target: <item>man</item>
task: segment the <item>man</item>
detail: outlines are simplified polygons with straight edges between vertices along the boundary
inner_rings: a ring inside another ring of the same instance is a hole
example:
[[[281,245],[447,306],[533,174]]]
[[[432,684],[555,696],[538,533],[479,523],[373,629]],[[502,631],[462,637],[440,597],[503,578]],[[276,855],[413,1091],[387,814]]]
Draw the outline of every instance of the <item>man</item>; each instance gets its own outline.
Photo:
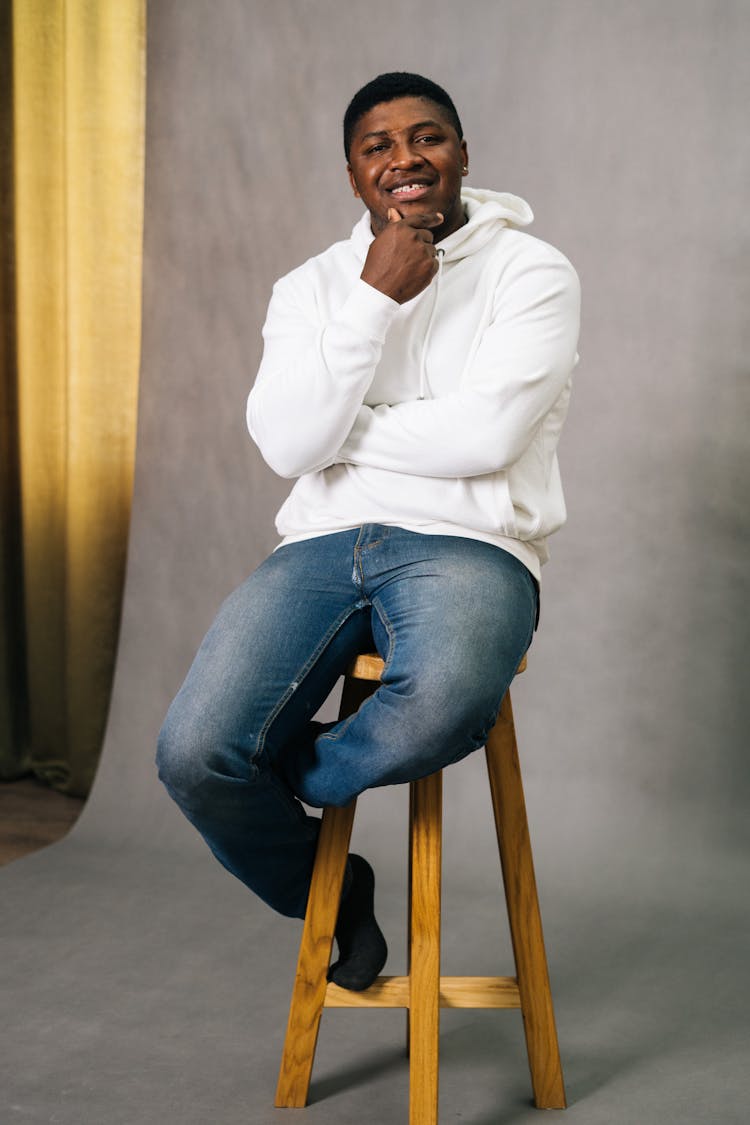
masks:
[[[574,269],[558,251],[518,229],[532,221],[531,208],[516,196],[461,187],[468,170],[468,150],[454,105],[445,91],[420,75],[382,74],[355,94],[344,119],[344,139],[350,185],[368,210],[351,234],[276,283],[265,324],[263,362],[248,401],[248,427],[269,465],[282,476],[298,478],[276,520],[283,544],[223,604],[166,719],[158,751],[159,776],[223,865],[278,911],[303,917],[320,822],[301,807],[345,804],[367,787],[406,782],[444,767],[482,745],[537,624],[540,565],[547,560],[546,539],[566,518],[555,451],[567,408],[578,333],[579,287]],[[336,932],[339,957],[329,976],[344,988],[367,988],[386,962],[386,943],[374,917],[373,871],[362,857],[350,856]],[[352,718],[333,724],[314,723],[313,716],[356,654],[376,647],[386,662],[382,685]]]

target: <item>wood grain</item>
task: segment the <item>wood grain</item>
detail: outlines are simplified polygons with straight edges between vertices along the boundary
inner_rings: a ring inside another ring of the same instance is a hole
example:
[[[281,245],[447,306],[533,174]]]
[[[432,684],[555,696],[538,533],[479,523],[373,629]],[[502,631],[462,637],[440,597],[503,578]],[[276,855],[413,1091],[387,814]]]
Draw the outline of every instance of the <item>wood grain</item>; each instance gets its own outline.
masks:
[[[324,812],[300,948],[283,1053],[277,1086],[275,1105],[281,1108],[300,1108],[306,1105],[321,1015],[326,993],[327,975],[356,802],[342,808],[327,808]]]
[[[505,891],[535,1102],[538,1108],[561,1109],[566,1107],[566,1102],[539,907],[510,695],[509,691],[504,698],[499,717],[488,739],[486,756]]]
[[[409,1033],[410,1086],[409,1113],[410,1125],[436,1125],[438,1110],[438,1057],[439,1023],[442,800],[442,773],[438,772],[411,784],[413,815],[412,819],[411,858],[410,976]]]
[[[453,977],[441,976],[439,983],[439,1008],[504,1009],[520,1008],[520,996],[517,982],[514,977],[468,976]],[[368,990],[358,993],[343,989],[331,982],[327,986],[325,1007],[338,1008],[376,1007],[383,1008],[408,1008],[410,1001],[410,980],[408,976],[380,976]]]
[[[323,813],[301,942],[274,1105],[280,1108],[300,1108],[306,1106],[322,1010],[326,996],[327,976],[356,804],[355,800],[345,808],[326,808]],[[341,719],[352,714],[364,699],[376,689],[377,684],[348,676],[345,680],[339,712]]]
[[[54,843],[66,835],[81,813],[85,802],[82,798],[72,797],[54,790],[33,778],[29,777],[10,782],[0,782],[0,866]]]

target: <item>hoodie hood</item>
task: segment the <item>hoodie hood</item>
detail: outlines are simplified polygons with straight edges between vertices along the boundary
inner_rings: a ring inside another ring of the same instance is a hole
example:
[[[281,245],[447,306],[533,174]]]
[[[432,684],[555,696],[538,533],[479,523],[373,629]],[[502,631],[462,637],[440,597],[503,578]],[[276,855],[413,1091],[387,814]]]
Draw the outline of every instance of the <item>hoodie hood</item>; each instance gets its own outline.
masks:
[[[533,221],[533,212],[524,199],[510,193],[463,187],[460,196],[467,215],[467,223],[437,244],[444,250],[444,260],[448,262],[467,257],[483,247],[501,227],[525,227]],[[358,258],[363,261],[374,238],[371,228],[369,212],[365,212],[353,229],[351,238],[352,246]]]

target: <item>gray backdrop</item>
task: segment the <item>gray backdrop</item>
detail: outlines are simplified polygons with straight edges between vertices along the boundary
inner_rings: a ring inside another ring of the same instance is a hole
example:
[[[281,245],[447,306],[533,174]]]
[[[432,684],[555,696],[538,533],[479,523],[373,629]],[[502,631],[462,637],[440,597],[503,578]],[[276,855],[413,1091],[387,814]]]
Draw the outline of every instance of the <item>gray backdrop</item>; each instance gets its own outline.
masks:
[[[289,486],[266,469],[244,430],[244,401],[260,358],[260,328],[274,278],[347,233],[360,213],[345,178],[339,120],[354,89],[383,69],[415,69],[445,84],[459,106],[469,145],[472,184],[520,193],[537,213],[531,232],[563,249],[579,270],[585,295],[580,367],[560,457],[570,516],[544,573],[541,627],[514,699],[570,1107],[567,1120],[585,1124],[745,1121],[748,771],[740,725],[747,586],[745,489],[748,343],[748,67],[750,5],[739,0],[496,0],[364,3],[360,0],[152,0],[149,13],[148,99],[143,370],[135,504],[121,646],[107,740],[94,793],[70,838],[1,872],[4,986],[13,1012],[0,1056],[7,1121],[229,1125],[282,1119],[271,1107],[300,927],[270,914],[217,866],[157,785],[151,759],[160,721],[219,602],[276,543],[273,516]],[[486,787],[478,755],[446,776],[445,972],[511,972]],[[407,1077],[400,1013],[331,1012],[324,1019],[307,1122],[405,1121]],[[449,1012],[442,1019],[442,1119],[488,1124],[533,1121],[520,1020],[515,1013]],[[380,906],[392,948],[389,972],[403,971],[405,793],[396,789],[363,797],[354,833],[377,869]]]

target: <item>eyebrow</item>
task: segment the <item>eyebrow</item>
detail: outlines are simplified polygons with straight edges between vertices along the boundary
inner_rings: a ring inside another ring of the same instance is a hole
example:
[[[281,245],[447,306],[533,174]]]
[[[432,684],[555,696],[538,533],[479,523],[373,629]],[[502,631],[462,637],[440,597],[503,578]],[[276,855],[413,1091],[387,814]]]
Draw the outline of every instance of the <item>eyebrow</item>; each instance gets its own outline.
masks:
[[[426,127],[432,127],[440,129],[444,129],[444,125],[434,120],[428,119],[407,127],[404,132],[418,129]],[[386,130],[372,131],[365,134],[360,139],[360,144],[369,138],[387,136],[392,132],[399,132],[399,130],[390,131]]]

